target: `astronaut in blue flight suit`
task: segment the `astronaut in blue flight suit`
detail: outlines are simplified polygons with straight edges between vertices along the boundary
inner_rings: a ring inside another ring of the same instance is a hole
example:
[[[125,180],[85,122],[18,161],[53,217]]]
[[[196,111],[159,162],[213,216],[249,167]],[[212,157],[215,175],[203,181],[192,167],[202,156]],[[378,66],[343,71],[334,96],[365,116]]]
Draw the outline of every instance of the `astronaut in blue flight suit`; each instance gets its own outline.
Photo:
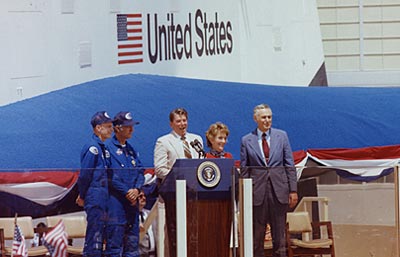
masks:
[[[107,226],[106,255],[111,256],[135,257],[139,257],[139,215],[137,203],[137,199],[144,181],[144,173],[138,154],[131,145],[126,141],[131,137],[134,130],[133,126],[140,123],[133,120],[130,112],[119,112],[114,118],[113,122],[114,128],[114,135],[111,140],[106,143],[110,150],[113,172],[112,183],[108,205],[109,207],[108,212],[109,218]]]
[[[80,157],[81,164],[81,168],[78,180],[79,194],[76,202],[79,206],[83,207],[87,215],[87,224],[83,256],[94,257],[101,257],[103,250],[103,241],[105,237],[105,225],[107,217],[106,211],[107,209],[107,201],[109,197],[108,184],[109,168],[111,164],[110,154],[103,142],[112,136],[112,121],[105,110],[94,114],[91,120],[91,124],[93,128],[93,134],[91,139],[82,149]]]

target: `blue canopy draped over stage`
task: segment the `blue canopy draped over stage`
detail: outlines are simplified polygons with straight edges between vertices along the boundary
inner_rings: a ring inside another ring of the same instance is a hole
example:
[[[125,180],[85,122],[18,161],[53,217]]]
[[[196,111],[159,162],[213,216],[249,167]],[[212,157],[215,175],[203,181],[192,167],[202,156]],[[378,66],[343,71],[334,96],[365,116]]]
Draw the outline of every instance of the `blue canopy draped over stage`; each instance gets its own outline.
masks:
[[[141,160],[146,167],[153,166],[153,150],[156,138],[170,131],[168,116],[170,111],[177,107],[185,107],[189,113],[189,131],[204,135],[209,125],[217,121],[227,124],[230,130],[229,141],[226,146],[226,150],[232,153],[235,159],[239,159],[240,138],[255,128],[252,115],[254,106],[260,103],[268,103],[274,112],[273,126],[287,131],[294,151],[301,153],[310,149],[345,148],[356,149],[400,144],[400,123],[399,119],[400,107],[396,100],[400,98],[400,88],[364,88],[288,87],[201,80],[151,75],[131,74],[88,82],[1,107],[0,108],[1,144],[0,153],[2,157],[0,161],[0,198],[15,195],[15,190],[9,186],[29,182],[18,179],[18,173],[26,172],[30,170],[45,172],[43,176],[35,176],[35,183],[42,183],[48,180],[50,172],[59,171],[76,174],[79,168],[79,156],[81,148],[91,134],[90,118],[96,111],[105,110],[112,116],[122,110],[132,111],[133,117],[141,123],[136,126],[131,142],[140,153]],[[76,175],[70,175],[71,183],[51,182],[63,194],[68,195],[76,180]],[[400,156],[396,146],[388,158],[385,154],[375,155],[383,159],[399,160]],[[56,201],[50,203],[45,201],[50,207],[60,200],[55,197]],[[300,153],[298,162],[307,158]],[[43,206],[43,200],[34,203]]]

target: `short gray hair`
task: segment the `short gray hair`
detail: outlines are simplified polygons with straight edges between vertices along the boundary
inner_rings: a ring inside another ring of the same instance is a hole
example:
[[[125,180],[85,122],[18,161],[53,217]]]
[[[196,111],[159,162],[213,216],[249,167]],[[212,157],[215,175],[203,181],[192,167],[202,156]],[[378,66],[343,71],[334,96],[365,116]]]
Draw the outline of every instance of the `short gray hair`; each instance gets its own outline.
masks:
[[[254,107],[254,115],[256,115],[257,111],[260,110],[265,109],[269,109],[271,110],[270,106],[267,104],[260,104]]]

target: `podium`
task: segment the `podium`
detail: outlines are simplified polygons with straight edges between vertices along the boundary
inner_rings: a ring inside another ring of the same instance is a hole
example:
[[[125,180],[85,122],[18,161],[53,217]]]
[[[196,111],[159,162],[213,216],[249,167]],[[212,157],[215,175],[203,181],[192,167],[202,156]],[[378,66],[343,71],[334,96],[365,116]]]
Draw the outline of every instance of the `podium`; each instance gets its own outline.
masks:
[[[159,192],[165,202],[167,231],[168,239],[169,257],[176,257],[176,194],[175,190],[176,186],[176,180],[186,180],[187,204],[187,256],[194,257],[230,257],[230,243],[232,220],[231,185],[231,171],[234,165],[234,159],[178,159],[160,187]]]

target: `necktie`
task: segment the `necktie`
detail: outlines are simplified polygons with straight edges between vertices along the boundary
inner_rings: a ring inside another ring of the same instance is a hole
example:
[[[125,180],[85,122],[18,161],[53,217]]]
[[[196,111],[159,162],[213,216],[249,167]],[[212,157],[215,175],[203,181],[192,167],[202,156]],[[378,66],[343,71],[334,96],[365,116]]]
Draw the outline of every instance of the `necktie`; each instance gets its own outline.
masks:
[[[269,158],[269,154],[270,150],[266,139],[266,133],[263,133],[262,136],[262,146],[265,158],[266,159],[266,163],[268,163]]]
[[[186,140],[187,139],[183,136],[182,138],[181,136],[181,139],[183,143],[184,154],[187,159],[191,159],[192,157],[188,143]]]
[[[140,220],[143,225],[144,223],[145,220],[144,219],[144,214],[141,210],[140,213]]]
[[[151,235],[150,236],[149,231],[146,231],[146,233],[148,237],[148,250],[151,250],[151,246],[152,246],[150,237]],[[145,219],[144,215],[145,216],[143,211],[140,211],[140,219],[142,224],[144,224],[145,220]],[[148,228],[151,229],[151,227]]]

